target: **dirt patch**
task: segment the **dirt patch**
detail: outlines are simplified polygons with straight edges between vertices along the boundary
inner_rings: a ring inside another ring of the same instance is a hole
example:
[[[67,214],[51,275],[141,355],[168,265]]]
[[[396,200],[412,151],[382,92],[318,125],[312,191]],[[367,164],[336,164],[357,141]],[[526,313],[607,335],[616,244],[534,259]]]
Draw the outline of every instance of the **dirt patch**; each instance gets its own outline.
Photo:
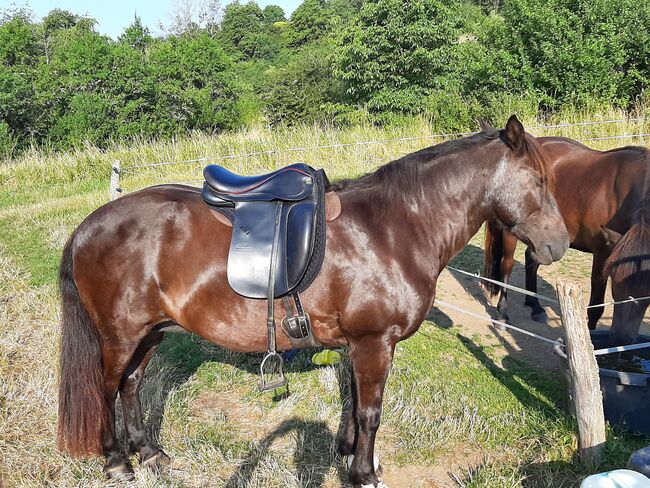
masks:
[[[471,340],[477,336],[483,345],[500,346],[502,355],[519,359],[535,367],[552,372],[558,372],[561,366],[560,358],[553,352],[553,346],[515,331],[504,331],[496,329],[483,320],[441,306],[433,309],[429,318],[440,327],[458,326],[460,330],[460,334]],[[437,298],[486,317],[496,317],[495,310],[484,297],[476,279],[447,269],[440,276],[437,287]],[[591,255],[571,250],[562,260],[551,265],[540,267],[538,281],[539,293],[555,299],[554,285],[560,277],[581,285],[586,305],[589,301],[590,283]],[[558,305],[540,302],[548,314],[548,322],[544,324],[532,320],[529,307],[524,305],[524,296],[511,290],[508,295],[510,324],[554,340],[563,336],[562,328]],[[524,267],[519,260],[515,266],[510,283],[523,288],[525,281]],[[607,328],[611,325],[613,306],[605,307],[603,315],[598,324],[598,328]],[[472,271],[478,270],[479,262],[474,258],[471,262],[457,267]],[[641,329],[642,333],[650,332],[650,314],[647,314]],[[605,302],[611,301],[611,292],[608,286]],[[467,249],[473,251],[477,247],[469,245]]]
[[[458,488],[459,484],[457,480],[464,480],[467,472],[485,463],[486,459],[484,452],[469,446],[458,446],[454,453],[440,459],[434,466],[411,465],[400,467],[385,465],[382,479],[392,488]]]

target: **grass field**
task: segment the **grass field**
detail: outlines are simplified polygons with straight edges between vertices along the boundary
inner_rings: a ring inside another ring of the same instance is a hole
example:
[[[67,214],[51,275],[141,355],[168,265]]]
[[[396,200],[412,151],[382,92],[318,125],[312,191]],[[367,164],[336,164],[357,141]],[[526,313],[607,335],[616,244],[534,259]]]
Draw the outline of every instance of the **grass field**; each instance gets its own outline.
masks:
[[[172,161],[347,142],[426,136],[436,128],[418,119],[412,126],[395,129],[360,128],[341,131],[307,127],[279,133],[261,129],[216,137],[201,135],[166,143],[144,143],[102,151],[89,147],[70,154],[47,155],[34,151],[17,160],[0,165],[0,478],[2,486],[104,486],[100,460],[72,460],[58,452],[55,445],[58,315],[56,276],[61,249],[70,232],[87,214],[106,201],[111,162],[118,158],[126,171],[121,182],[125,192],[165,181],[188,181],[198,179],[203,162],[142,169],[133,166],[156,161]],[[445,329],[427,321],[417,335],[399,345],[388,386],[378,448],[390,486],[446,486],[441,481],[452,470],[460,487],[574,487],[586,473],[575,460],[575,423],[560,407],[563,387],[559,379],[511,357],[500,345],[480,335],[465,337],[457,326]],[[134,486],[316,487],[347,486],[343,462],[332,449],[341,410],[340,392],[346,399],[346,366],[316,368],[309,364],[310,351],[302,352],[290,365],[291,395],[280,399],[257,392],[259,357],[230,353],[192,336],[169,336],[149,367],[142,399],[151,432],[173,459],[172,471],[158,478],[138,468]],[[255,173],[300,160],[326,169],[332,179],[359,175],[386,161],[437,141],[424,139],[314,150],[282,152],[222,160],[223,164],[238,172]],[[535,131],[536,135],[556,134],[579,138],[650,132],[650,118],[644,121]],[[624,465],[631,451],[649,442],[644,439],[610,429],[603,469]],[[589,279],[588,258],[573,253],[559,269],[563,275],[580,280]],[[605,148],[640,142],[634,139],[593,141],[592,147]],[[618,119],[625,115],[614,111],[599,118]],[[553,120],[549,123],[580,121],[579,114],[570,120]]]

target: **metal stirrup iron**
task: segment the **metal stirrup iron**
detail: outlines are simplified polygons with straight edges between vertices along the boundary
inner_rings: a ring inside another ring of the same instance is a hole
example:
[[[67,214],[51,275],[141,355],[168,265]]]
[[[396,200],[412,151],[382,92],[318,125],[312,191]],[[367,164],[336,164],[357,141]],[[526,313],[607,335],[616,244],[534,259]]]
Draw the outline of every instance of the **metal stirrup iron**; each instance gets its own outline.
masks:
[[[274,299],[277,258],[279,242],[279,232],[281,212],[281,202],[278,202],[276,206],[274,236],[272,247],[268,289],[267,308],[268,312],[267,321],[268,349],[266,354],[260,366],[260,372],[261,378],[260,389],[262,392],[275,390],[284,386],[288,383],[283,372],[284,361],[281,355],[277,353],[276,344],[276,327],[274,313]],[[269,380],[266,378],[275,371],[277,371],[278,378]],[[268,370],[265,374],[265,365]],[[273,367],[274,362],[277,366]]]

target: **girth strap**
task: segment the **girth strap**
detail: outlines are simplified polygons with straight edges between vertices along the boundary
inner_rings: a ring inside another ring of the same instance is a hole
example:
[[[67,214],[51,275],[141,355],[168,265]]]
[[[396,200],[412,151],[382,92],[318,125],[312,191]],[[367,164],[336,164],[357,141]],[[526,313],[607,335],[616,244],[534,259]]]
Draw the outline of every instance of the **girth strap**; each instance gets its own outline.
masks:
[[[310,317],[304,310],[301,303],[300,297],[298,291],[290,294],[294,301],[296,309],[295,315],[288,296],[283,297],[283,301],[286,314],[281,323],[283,330],[291,342],[294,348],[316,347],[321,345],[314,337],[312,333]]]

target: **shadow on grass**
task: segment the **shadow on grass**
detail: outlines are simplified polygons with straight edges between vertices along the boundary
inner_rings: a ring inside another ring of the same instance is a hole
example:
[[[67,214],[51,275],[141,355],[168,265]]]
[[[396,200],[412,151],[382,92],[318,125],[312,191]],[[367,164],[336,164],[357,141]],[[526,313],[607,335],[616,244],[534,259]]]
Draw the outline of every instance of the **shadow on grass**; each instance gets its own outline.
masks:
[[[258,445],[248,453],[246,457],[226,483],[225,488],[246,488],[252,480],[254,472],[268,454],[273,443],[282,437],[294,433],[297,439],[294,455],[294,464],[296,468],[295,476],[301,488],[321,488],[324,484],[327,475],[332,467],[336,469],[340,484],[345,486],[346,471],[341,457],[336,454],[333,448],[335,439],[326,422],[301,419],[294,417],[284,421],[275,429],[260,441]]]
[[[159,444],[161,428],[169,395],[196,374],[202,365],[209,362],[216,362],[233,366],[252,375],[251,381],[259,381],[259,367],[263,354],[250,354],[236,353],[223,349],[195,336],[181,333],[167,333],[156,355],[156,365],[146,376],[148,384],[144,386],[143,398],[150,439]],[[321,488],[330,468],[335,468],[342,486],[347,486],[344,481],[347,477],[342,460],[335,452],[335,436],[325,422],[294,417],[282,422],[260,442],[258,446],[251,450],[227,483],[227,487],[246,487],[259,463],[266,457],[273,443],[285,435],[295,435],[297,439],[294,461],[299,486],[307,488]],[[350,379],[348,362],[344,360],[336,369],[343,408],[341,415],[342,421],[350,407],[349,383]],[[286,366],[285,372],[297,372],[308,371],[317,367],[310,360],[313,350],[307,349],[299,352]],[[273,399],[286,398],[282,395]]]
[[[156,364],[155,368],[148,368],[145,375],[146,385],[142,394],[149,437],[159,443],[161,427],[169,395],[190,379],[204,363],[215,362],[232,366],[251,375],[251,381],[255,382],[256,387],[259,380],[259,367],[264,354],[248,354],[232,352],[211,343],[194,335],[182,333],[167,332],[164,339],[154,357]],[[309,348],[300,351],[291,361],[285,364],[285,372],[292,373],[311,370],[316,367],[310,360],[313,351]],[[291,393],[289,389],[286,393],[270,397],[275,401],[285,398]]]
[[[498,365],[486,353],[483,347],[477,344],[471,339],[461,334],[456,334],[459,340],[472,355],[486,367],[490,374],[512,393],[526,409],[533,409],[538,411],[548,418],[555,419],[565,415],[562,408],[564,399],[560,392],[564,390],[561,380],[554,375],[550,375],[543,371],[531,368],[513,357],[514,351],[507,341],[501,340],[501,344],[509,354],[501,360],[502,366]],[[534,395],[532,391],[539,392],[540,396]]]
[[[339,482],[344,487],[350,486],[347,482],[347,470],[342,458],[335,452],[336,438],[328,426],[326,422],[293,417],[284,421],[262,439],[256,447],[250,450],[245,459],[240,464],[224,486],[228,488],[244,488],[248,486],[256,469],[268,454],[274,442],[284,436],[294,433],[297,439],[294,455],[294,464],[296,468],[295,476],[301,488],[323,488],[327,475],[332,468],[336,469]],[[335,366],[342,406],[340,421],[337,436],[341,434],[345,423],[345,419],[351,407],[350,386],[351,371],[349,362],[345,357],[342,362]]]

